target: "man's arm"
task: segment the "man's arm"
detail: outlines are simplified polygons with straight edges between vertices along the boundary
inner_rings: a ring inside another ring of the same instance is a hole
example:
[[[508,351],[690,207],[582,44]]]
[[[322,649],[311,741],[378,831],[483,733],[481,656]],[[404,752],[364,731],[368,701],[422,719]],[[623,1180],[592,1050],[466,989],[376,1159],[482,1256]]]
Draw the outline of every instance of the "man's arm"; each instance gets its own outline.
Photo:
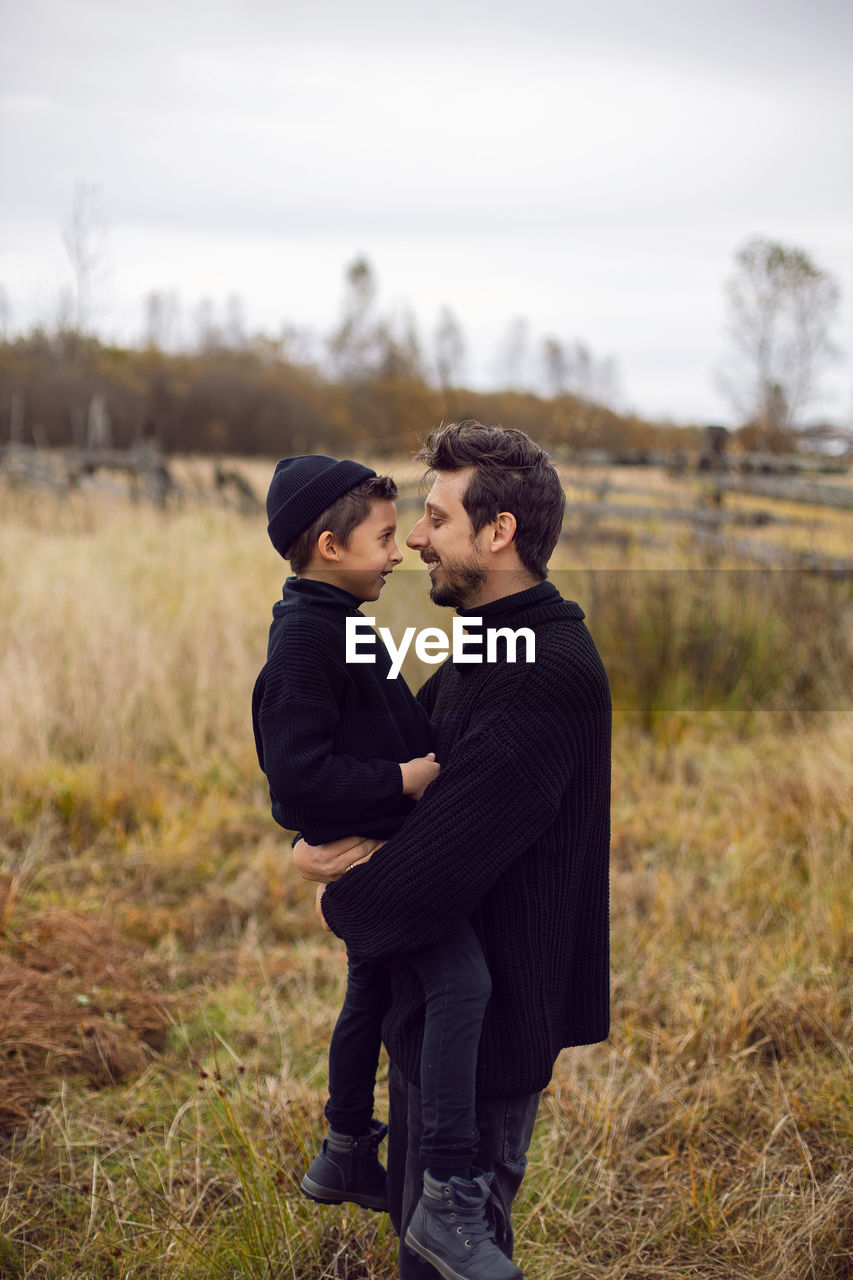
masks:
[[[572,712],[556,697],[546,712],[520,720],[508,705],[496,709],[456,745],[441,774],[400,829],[363,867],[358,867],[328,887],[322,901],[325,919],[356,953],[375,958],[406,951],[436,940],[454,923],[467,917],[513,861],[531,846],[553,821],[572,771],[575,749]]]

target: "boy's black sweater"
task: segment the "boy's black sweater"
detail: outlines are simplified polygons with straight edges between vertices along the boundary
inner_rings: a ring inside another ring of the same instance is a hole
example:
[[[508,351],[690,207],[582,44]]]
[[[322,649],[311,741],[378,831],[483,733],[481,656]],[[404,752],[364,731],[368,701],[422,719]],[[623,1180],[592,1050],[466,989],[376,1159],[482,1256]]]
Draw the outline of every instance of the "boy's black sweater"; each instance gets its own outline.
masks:
[[[386,679],[392,660],[378,635],[374,644],[376,664],[347,664],[345,660],[345,617],[363,617],[356,596],[329,584],[296,577],[286,580],[281,600],[274,606],[266,662],[255,684],[252,701],[254,733],[259,762],[269,782],[273,816],[284,828],[301,831],[312,844],[351,834],[384,837],[396,831],[415,803],[403,794],[399,764],[434,750],[432,725],[425,709],[419,705],[403,679]]]
[[[370,860],[327,887],[322,907],[328,923],[354,954],[390,958],[437,939],[454,922],[470,917],[483,945],[493,985],[479,1051],[478,1090],[483,1097],[532,1092],[545,1087],[561,1047],[604,1040],[609,1030],[608,885],[611,709],[607,676],[578,606],[562,599],[550,582],[461,614],[481,617],[485,627],[533,628],[536,638],[535,662],[456,665],[449,660],[426,682],[418,697],[437,724],[441,772],[401,828]],[[394,998],[382,1030],[391,1058],[412,1082],[418,1082],[424,1000],[417,977],[404,960],[393,964]]]

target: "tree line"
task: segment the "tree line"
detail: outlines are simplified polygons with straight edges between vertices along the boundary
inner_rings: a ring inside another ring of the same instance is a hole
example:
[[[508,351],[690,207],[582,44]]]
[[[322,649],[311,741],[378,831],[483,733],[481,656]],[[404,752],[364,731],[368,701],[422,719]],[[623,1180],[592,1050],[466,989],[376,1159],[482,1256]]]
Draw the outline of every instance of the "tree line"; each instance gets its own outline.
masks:
[[[444,419],[468,417],[526,427],[537,439],[578,449],[612,449],[690,446],[700,433],[662,427],[612,410],[571,393],[549,396],[509,389],[485,392],[447,385],[437,386],[404,364],[390,364],[345,378],[289,357],[280,343],[260,336],[233,347],[223,340],[192,352],[169,352],[153,347],[114,346],[70,330],[37,331],[0,342],[0,440],[55,446],[85,445],[94,400],[106,405],[109,444],[123,448],[147,439],[167,451],[273,456],[312,451],[335,453],[366,446],[380,453],[410,448],[414,436]]]
[[[507,329],[495,373],[502,389],[482,392],[465,386],[466,339],[451,308],[443,307],[426,356],[412,316],[405,311],[389,318],[377,312],[377,281],[369,261],[360,256],[347,268],[340,324],[320,346],[311,334],[290,328],[277,337],[247,333],[239,299],[231,297],[221,322],[208,301],[196,308],[194,340],[176,349],[173,334],[177,300],[172,294],[153,292],[146,298],[144,335],[138,345],[111,345],[97,335],[92,324],[92,298],[97,271],[99,227],[84,202],[65,231],[75,283],[52,326],[0,338],[0,438],[58,446],[83,445],[89,437],[92,404],[99,405],[99,438],[121,448],[148,439],[168,451],[272,456],[314,450],[334,453],[365,446],[388,453],[408,446],[415,434],[443,419],[469,417],[527,427],[536,438],[574,450],[685,449],[701,444],[701,430],[653,422],[616,411],[618,374],[613,359],[597,357],[584,343],[546,335],[532,352],[528,322],[516,318]],[[738,413],[744,446],[772,450],[790,449],[806,405],[815,398],[822,368],[835,352],[829,333],[839,302],[838,284],[800,249],[757,237],[739,251],[727,290],[729,305],[729,352],[718,381]]]
[[[377,313],[375,273],[363,257],[348,267],[340,322],[319,354],[309,335],[290,329],[277,337],[246,333],[237,299],[231,299],[223,323],[218,323],[210,304],[197,311],[195,340],[183,350],[171,346],[173,299],[157,292],[147,298],[145,334],[137,346],[107,344],[84,322],[91,289],[84,251],[78,252],[78,303],[72,298],[55,326],[0,340],[0,438],[58,446],[83,445],[91,435],[91,405],[99,404],[99,440],[103,442],[105,412],[109,442],[118,447],[154,440],[164,451],[273,456],[310,451],[337,453],[368,447],[377,453],[409,448],[414,437],[444,419],[471,417],[526,427],[537,439],[575,449],[613,449],[690,446],[683,430],[662,427],[632,415],[620,414],[606,404],[615,376],[611,361],[597,359],[583,343],[544,338],[541,349],[539,388],[523,387],[522,363],[529,360],[529,334],[524,320],[510,323],[501,355],[506,387],[481,392],[464,386],[465,336],[451,309],[442,309],[427,359],[411,318],[405,314],[389,318]]]

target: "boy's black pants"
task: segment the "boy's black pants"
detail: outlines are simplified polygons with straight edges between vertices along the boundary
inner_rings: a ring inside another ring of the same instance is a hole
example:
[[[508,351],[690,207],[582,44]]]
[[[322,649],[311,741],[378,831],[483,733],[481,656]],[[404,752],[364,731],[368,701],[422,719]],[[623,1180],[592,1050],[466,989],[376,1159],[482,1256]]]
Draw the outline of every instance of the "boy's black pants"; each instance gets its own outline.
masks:
[[[423,983],[426,998],[421,1073],[423,1120],[420,1151],[427,1167],[441,1171],[460,1170],[473,1163],[479,1146],[474,1102],[477,1055],[483,1016],[492,986],[479,940],[470,924],[465,920],[437,942],[405,956]],[[329,1098],[324,1115],[336,1131],[356,1135],[368,1131],[373,1111],[374,1085],[381,1041],[381,1023],[390,999],[389,975],[386,967],[348,956],[347,994],[332,1039],[329,1058]]]

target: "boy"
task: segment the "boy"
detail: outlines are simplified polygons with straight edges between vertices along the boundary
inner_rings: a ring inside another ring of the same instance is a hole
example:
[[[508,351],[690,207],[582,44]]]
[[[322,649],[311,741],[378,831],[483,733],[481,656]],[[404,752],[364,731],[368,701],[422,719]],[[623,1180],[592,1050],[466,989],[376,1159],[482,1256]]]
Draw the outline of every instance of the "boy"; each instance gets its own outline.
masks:
[[[253,723],[259,760],[269,782],[273,816],[284,827],[302,832],[313,845],[357,831],[382,840],[395,832],[440,769],[434,758],[432,724],[402,679],[387,680],[391,659],[377,636],[375,665],[345,663],[345,618],[358,615],[361,602],[376,600],[402,555],[396,545],[395,483],[354,461],[311,455],[282,460],[277,465],[267,499],[270,539],[294,571],[273,611],[267,659],[253,692]],[[478,1135],[473,1111],[477,1048],[491,983],[480,945],[467,921],[440,942],[406,956],[423,984],[426,1002],[421,1068],[424,1132],[422,1150],[432,1175],[464,1190],[474,1184]],[[352,1202],[378,1211],[386,1208],[385,1172],[376,1155],[388,1128],[373,1118],[373,1092],[381,1038],[381,1021],[391,999],[388,970],[348,954],[347,995],[330,1045],[326,1140],[301,1182],[302,1193],[322,1203]],[[476,1241],[477,1268],[460,1271],[439,1255],[432,1259],[451,1280],[520,1280],[521,1274],[490,1239]]]

